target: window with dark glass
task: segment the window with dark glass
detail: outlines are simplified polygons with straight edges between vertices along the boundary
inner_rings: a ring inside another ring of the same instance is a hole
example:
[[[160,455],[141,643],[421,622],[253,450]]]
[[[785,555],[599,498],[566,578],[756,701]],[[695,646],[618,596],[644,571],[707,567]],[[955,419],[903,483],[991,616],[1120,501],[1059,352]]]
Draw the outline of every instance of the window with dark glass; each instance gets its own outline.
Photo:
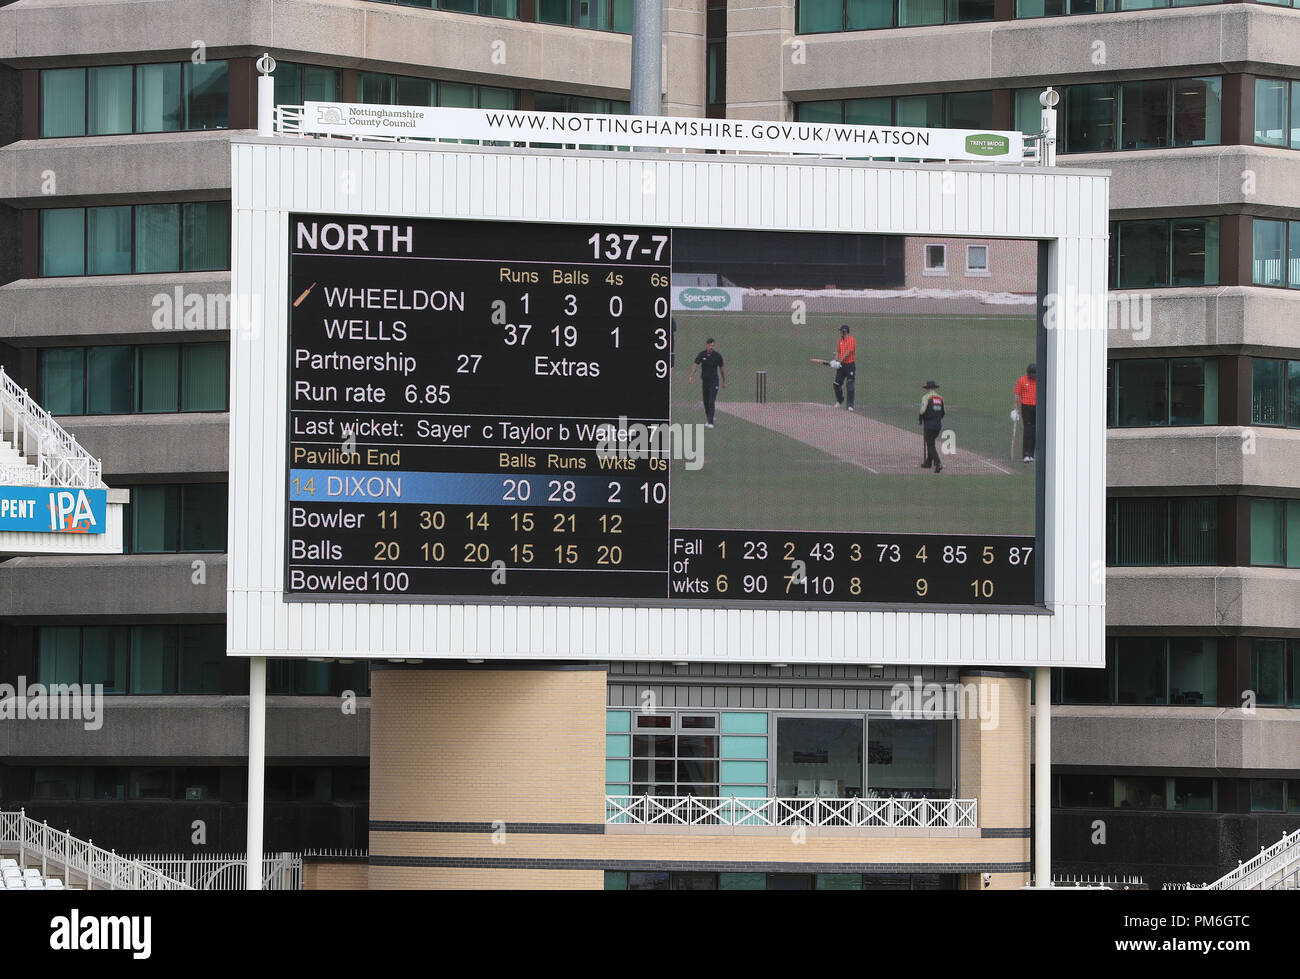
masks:
[[[1108,372],[1108,424],[1113,427],[1138,427],[1217,424],[1218,408],[1218,360],[1211,358],[1112,360]]]
[[[1300,500],[1253,499],[1250,506],[1250,564],[1255,566],[1300,567]]]
[[[988,21],[994,20],[994,5],[992,0],[800,0],[798,7],[797,33],[820,33],[953,23]]]
[[[401,6],[429,9],[439,9],[447,11],[515,19],[519,17],[518,0],[371,0],[375,2],[393,4]]]
[[[1193,811],[1217,811],[1217,786],[1214,778],[1174,777],[1169,780],[1172,784],[1172,798],[1169,808],[1176,810]]]
[[[776,718],[776,796],[786,798],[845,798],[864,796],[863,763],[864,722],[862,716],[842,717],[813,717],[781,716]],[[881,736],[893,744],[888,731],[882,730]]]
[[[1115,808],[1166,809],[1166,778],[1158,776],[1118,775],[1114,777]]]
[[[1115,703],[1122,705],[1158,705],[1167,703],[1167,652],[1165,640],[1161,638],[1128,638],[1117,641],[1115,649]]]
[[[1111,226],[1111,287],[1123,289],[1217,284],[1219,263],[1219,239],[1220,223],[1218,218],[1175,218],[1114,222]]]
[[[47,348],[39,351],[40,402],[53,414],[148,413],[186,411],[224,411],[227,407],[227,380],[228,346],[225,342],[129,346]]]
[[[1068,705],[1108,705],[1111,701],[1107,669],[1064,668],[1056,670],[1058,692],[1056,698],[1057,703]]]
[[[801,122],[826,123],[841,123],[859,125],[893,125],[923,128],[954,128],[987,129],[993,126],[993,93],[989,91],[952,93],[796,103],[796,119]]]
[[[1300,288],[1300,221],[1286,221],[1252,218],[1252,283],[1258,285],[1294,288]]]
[[[1129,11],[1202,5],[1224,2],[1222,0],[1017,0],[1015,14],[1016,18],[1030,18],[1048,16],[1074,15],[1121,11]],[[1273,2],[1273,0],[1260,0],[1260,2]]]
[[[145,485],[132,487],[129,508],[130,531],[127,536],[129,553],[224,552],[226,545],[227,483],[195,483],[178,485]]]
[[[229,268],[229,202],[196,202],[180,204],[125,205],[41,210],[40,215],[39,275],[47,277],[217,270]]]
[[[369,692],[368,666],[364,661],[319,663],[306,660],[284,660],[272,659],[268,661],[267,685],[268,693],[275,695],[302,695],[337,696],[349,690],[358,696],[367,696]]]
[[[42,138],[228,128],[229,78],[227,61],[212,61],[199,64],[187,63],[85,67],[41,70],[40,105]]]
[[[1192,637],[1111,637],[1107,640],[1105,669],[1066,668],[1053,670],[1053,702],[1068,705],[1138,705],[1161,704],[1194,706],[1215,705],[1218,699],[1217,676],[1217,639]]]
[[[308,101],[342,101],[342,74],[341,69],[278,61],[273,76],[276,105],[301,105]]]
[[[1070,154],[1217,144],[1222,140],[1222,78],[1215,76],[1067,86],[1063,88],[1058,128],[1062,135],[1062,151]],[[1041,130],[1040,88],[1016,90],[1013,97],[1014,124],[1021,132],[1032,133]]]
[[[1300,148],[1300,81],[1272,78],[1256,78],[1255,83],[1255,97],[1254,140],[1255,144],[1295,149]]]
[[[1112,566],[1167,566],[1176,565],[1211,566],[1218,563],[1217,498],[1188,497],[1184,498],[1108,498],[1108,564]]]
[[[1256,704],[1262,706],[1300,706],[1300,640],[1272,639],[1253,639],[1251,649],[1251,688],[1254,692]]]
[[[1254,779],[1250,781],[1251,801],[1251,812],[1283,812],[1285,808],[1284,800],[1285,790],[1285,782],[1281,779]]]
[[[1289,361],[1254,358],[1252,363],[1251,424],[1293,427],[1300,427],[1300,361]]]
[[[719,740],[716,715],[635,714],[631,743],[632,795],[717,797],[719,793]]]
[[[631,33],[634,0],[536,0],[536,18],[538,22],[602,30],[611,30],[622,33]]]
[[[1173,79],[1173,133],[1172,146],[1218,145],[1222,138],[1222,79],[1217,77]]]
[[[161,625],[46,627],[37,628],[38,671],[39,683],[62,683],[103,684],[105,694],[196,694],[221,692],[221,672],[225,659],[225,628],[221,624]]]
[[[890,719],[871,717],[867,723],[867,795],[875,797],[917,797],[940,798],[951,797],[953,787],[952,743],[953,722],[945,720],[907,719]]]
[[[1065,136],[1063,151],[1069,153],[1108,151],[1116,148],[1116,86],[1107,84],[1069,86],[1062,101],[1065,107],[1064,125],[1059,127]]]
[[[421,106],[442,106],[464,108],[491,108],[512,109],[518,106],[518,94],[515,90],[372,72],[358,72],[358,102],[364,104],[387,104]]]
[[[1113,778],[1107,775],[1079,774],[1056,775],[1059,804],[1062,808],[1110,808],[1113,804]]]

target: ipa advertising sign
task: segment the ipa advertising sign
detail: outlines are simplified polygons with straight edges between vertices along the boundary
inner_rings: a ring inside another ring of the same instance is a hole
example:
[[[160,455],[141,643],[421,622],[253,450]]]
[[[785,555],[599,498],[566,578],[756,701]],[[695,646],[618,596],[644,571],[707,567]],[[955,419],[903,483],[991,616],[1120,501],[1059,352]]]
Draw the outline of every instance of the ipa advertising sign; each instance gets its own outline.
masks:
[[[775,121],[741,120],[373,105],[307,101],[304,106],[302,133],[357,137],[477,140],[486,143],[566,143],[582,145],[632,145],[643,147],[765,153],[795,153],[855,157],[887,157],[1017,163],[1024,161],[1022,133]]]
[[[34,486],[0,486],[0,532],[53,533],[78,533],[101,534],[106,533],[107,493],[106,489],[92,489]]]

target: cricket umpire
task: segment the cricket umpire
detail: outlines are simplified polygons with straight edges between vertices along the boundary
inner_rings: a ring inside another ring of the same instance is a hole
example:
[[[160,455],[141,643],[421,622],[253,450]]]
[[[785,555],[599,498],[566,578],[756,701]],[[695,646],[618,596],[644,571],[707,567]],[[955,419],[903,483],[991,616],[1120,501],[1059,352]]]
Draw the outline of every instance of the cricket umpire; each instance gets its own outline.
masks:
[[[932,468],[937,475],[943,468],[935,442],[941,430],[945,410],[942,397],[938,393],[939,384],[929,379],[922,387],[925,391],[918,420],[923,427],[925,448],[922,468]]]
[[[715,422],[716,401],[720,385],[724,388],[726,384],[725,377],[724,360],[720,352],[715,349],[715,340],[710,336],[706,342],[706,347],[696,356],[687,383],[694,381],[697,368],[701,369],[702,395],[706,418],[706,428],[714,428]]]
[[[850,327],[846,324],[842,324],[839,329],[840,334],[834,359],[828,363],[836,372],[833,387],[836,408],[845,407],[851,412],[855,410],[856,340],[851,336]],[[845,393],[847,393],[847,405],[845,405]]]

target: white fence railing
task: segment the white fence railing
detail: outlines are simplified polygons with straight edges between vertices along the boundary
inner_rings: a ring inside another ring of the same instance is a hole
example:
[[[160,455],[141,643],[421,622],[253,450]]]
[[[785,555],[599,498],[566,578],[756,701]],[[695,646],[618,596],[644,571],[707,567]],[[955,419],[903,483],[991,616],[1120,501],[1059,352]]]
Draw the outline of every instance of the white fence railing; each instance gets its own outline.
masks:
[[[1053,877],[1050,887],[1054,889],[1079,889],[1135,890],[1148,888],[1143,877],[1135,875],[1062,875]],[[1037,889],[1036,881],[1033,877],[1022,889]]]
[[[1300,881],[1300,830],[1296,830],[1262,851],[1252,859],[1240,864],[1237,868],[1215,881],[1204,886],[1205,890],[1255,890],[1295,888]]]
[[[0,852],[16,854],[22,866],[40,866],[42,876],[62,877],[66,885],[83,884],[88,889],[133,890],[189,890],[189,886],[143,863],[101,848],[28,817],[21,810],[17,812],[0,812]]]
[[[863,828],[975,828],[977,824],[977,803],[975,799],[835,798],[761,798],[670,796],[628,796],[606,795],[606,823],[613,825],[656,825],[770,827],[797,826]]]
[[[35,460],[38,481],[43,485],[62,486],[90,489],[101,487],[101,465],[0,367],[0,438],[26,458]]]
[[[245,890],[247,886],[247,855],[236,853],[215,853],[198,856],[179,854],[133,854],[132,858],[196,890]],[[302,854],[281,852],[263,857],[261,890],[300,890],[302,883]]]

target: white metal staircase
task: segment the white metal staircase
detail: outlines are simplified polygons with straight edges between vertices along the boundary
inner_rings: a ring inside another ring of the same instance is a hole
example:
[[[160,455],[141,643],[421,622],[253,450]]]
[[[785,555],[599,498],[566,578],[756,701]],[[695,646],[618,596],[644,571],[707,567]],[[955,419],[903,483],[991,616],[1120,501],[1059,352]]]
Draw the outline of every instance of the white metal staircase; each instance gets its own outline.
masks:
[[[1255,857],[1241,864],[1234,870],[1206,886],[1206,890],[1300,890],[1300,828],[1262,851]]]
[[[103,488],[100,462],[89,454],[67,431],[0,367],[0,484],[21,486],[25,483],[10,479],[8,469],[35,469],[27,484],[97,489]]]
[[[127,890],[192,890],[190,886],[139,860],[128,858],[106,850],[32,819],[21,810],[17,812],[0,812],[0,855],[14,855],[23,868],[39,868],[40,878],[61,878],[65,886],[71,888]]]
[[[110,489],[102,481],[101,462],[93,456],[15,381],[0,367],[0,487],[57,487],[63,489],[108,491],[105,533],[47,533],[9,530],[0,532],[0,556],[50,554],[121,554],[124,506],[128,499],[127,491]]]

